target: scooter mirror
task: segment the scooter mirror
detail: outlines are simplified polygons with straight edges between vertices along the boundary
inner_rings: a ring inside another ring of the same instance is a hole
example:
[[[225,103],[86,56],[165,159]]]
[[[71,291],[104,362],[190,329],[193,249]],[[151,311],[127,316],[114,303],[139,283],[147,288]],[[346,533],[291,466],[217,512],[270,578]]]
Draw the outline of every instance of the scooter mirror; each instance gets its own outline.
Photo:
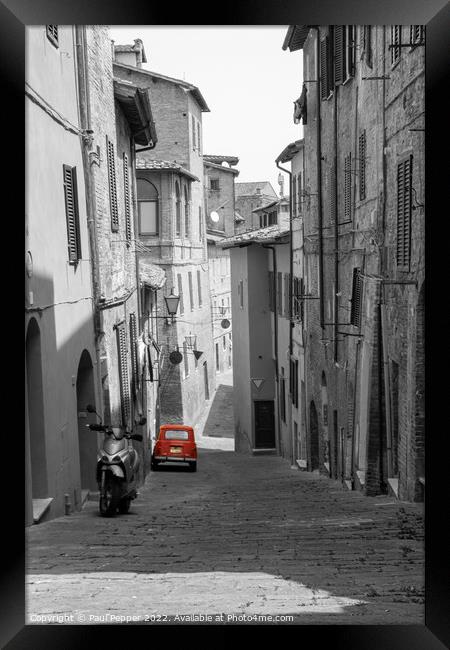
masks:
[[[95,409],[93,405],[91,404],[89,404],[86,406],[86,410],[90,413],[95,413]]]

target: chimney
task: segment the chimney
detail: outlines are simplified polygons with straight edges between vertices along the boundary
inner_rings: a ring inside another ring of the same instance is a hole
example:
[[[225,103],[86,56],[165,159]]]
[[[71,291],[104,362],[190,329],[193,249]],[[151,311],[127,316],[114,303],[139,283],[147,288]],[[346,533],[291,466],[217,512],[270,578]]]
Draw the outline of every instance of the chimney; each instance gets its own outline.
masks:
[[[113,41],[112,43],[114,54],[114,60],[125,65],[142,68],[142,64],[147,62],[143,43],[141,39],[134,39],[134,45],[119,45],[115,46]]]

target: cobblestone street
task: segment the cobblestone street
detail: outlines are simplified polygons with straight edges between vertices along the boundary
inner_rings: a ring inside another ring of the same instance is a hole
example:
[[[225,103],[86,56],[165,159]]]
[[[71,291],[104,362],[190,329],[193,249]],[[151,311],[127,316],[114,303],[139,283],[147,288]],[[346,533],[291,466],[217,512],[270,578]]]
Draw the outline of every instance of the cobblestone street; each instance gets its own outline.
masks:
[[[399,502],[388,496],[366,497],[360,493],[344,490],[339,483],[315,474],[290,469],[289,463],[276,456],[247,457],[233,452],[233,439],[221,438],[199,437],[199,471],[193,474],[181,468],[167,468],[151,473],[128,514],[111,519],[99,517],[97,501],[88,501],[82,511],[28,528],[27,613],[29,623],[39,623],[42,615],[74,616],[73,624],[111,622],[110,616],[136,616],[135,621],[153,620],[153,616],[226,615],[268,615],[293,615],[293,623],[424,624],[423,518],[421,505]],[[216,430],[215,418],[223,419],[223,403],[217,410],[214,401],[205,420],[204,434]]]

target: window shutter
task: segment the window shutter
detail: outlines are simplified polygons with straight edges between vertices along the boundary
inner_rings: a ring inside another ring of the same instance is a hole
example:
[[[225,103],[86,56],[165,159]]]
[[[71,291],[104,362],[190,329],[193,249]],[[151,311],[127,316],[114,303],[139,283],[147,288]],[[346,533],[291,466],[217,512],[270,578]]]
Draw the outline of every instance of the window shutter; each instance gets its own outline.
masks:
[[[282,293],[282,285],[283,281],[282,278],[282,273],[278,271],[278,286],[277,295],[278,315],[282,315],[283,312],[282,307],[283,298]]]
[[[201,279],[201,274],[199,270],[197,270],[197,274],[198,290],[198,296],[199,306],[203,305],[202,304],[202,298]]]
[[[67,165],[63,165],[63,176],[65,203],[68,243],[68,256],[70,262],[75,263],[81,258],[81,245],[78,206],[77,187],[76,168]]]
[[[345,55],[345,26],[341,25],[335,26],[334,41],[334,66],[335,84],[337,85],[342,84],[346,77],[345,62],[346,62]]]
[[[345,157],[344,164],[344,213],[345,221],[351,220],[351,190],[352,186],[351,163],[351,152]]]
[[[361,134],[359,138],[359,196],[360,200],[364,200],[366,197],[366,131],[364,130]]]
[[[328,95],[328,76],[327,53],[327,38],[324,38],[320,43],[320,75],[321,97],[322,100],[327,99]]]
[[[125,427],[129,423],[131,414],[131,405],[129,379],[128,369],[127,348],[127,340],[125,327],[125,323],[122,323],[116,327],[117,339],[118,360],[119,370],[119,377],[121,401],[122,419],[122,423]]]
[[[293,213],[292,218],[295,218],[297,211],[297,179],[295,175],[293,175],[292,178],[292,205]]]
[[[136,386],[138,376],[137,351],[137,337],[136,318],[135,313],[130,313],[129,319],[130,339],[131,362],[132,364],[132,380]]]
[[[403,270],[409,270],[411,249],[411,222],[412,200],[412,169],[413,155],[398,165],[397,172],[397,266]]]
[[[111,217],[111,228],[113,232],[117,232],[119,228],[117,193],[116,181],[115,162],[114,144],[106,136],[107,150],[108,178],[109,182],[110,205]]]
[[[303,297],[305,293],[304,279],[302,276],[299,281],[299,293],[301,297],[300,298],[299,306],[300,310],[300,318],[303,323],[304,321],[304,299]]]
[[[52,43],[55,47],[59,47],[58,25],[46,25],[46,31],[47,37]]]
[[[362,280],[359,268],[354,268],[353,271],[352,296],[351,301],[351,307],[350,324],[359,327],[361,322],[361,310],[362,288]]]
[[[336,214],[336,182],[335,169],[334,164],[329,168],[329,219],[331,224],[335,224]]]
[[[131,244],[132,235],[131,228],[131,208],[130,187],[130,183],[128,161],[128,157],[124,152],[123,157],[124,183],[124,190],[125,212],[126,241]]]
[[[298,212],[302,212],[302,199],[303,201],[302,192],[302,173],[300,172],[297,177],[297,188],[298,198],[297,202],[298,208]]]
[[[346,28],[346,40],[345,44],[346,66],[346,78],[354,76],[355,68],[355,50],[356,28],[354,25],[347,25]]]
[[[401,47],[400,49],[401,39],[401,25],[391,25],[391,65],[394,65],[400,58],[400,53]]]
[[[327,95],[328,97],[332,93],[334,86],[334,26],[330,25],[329,28],[329,34],[326,38],[327,46],[326,45],[327,55],[327,86],[328,90]]]

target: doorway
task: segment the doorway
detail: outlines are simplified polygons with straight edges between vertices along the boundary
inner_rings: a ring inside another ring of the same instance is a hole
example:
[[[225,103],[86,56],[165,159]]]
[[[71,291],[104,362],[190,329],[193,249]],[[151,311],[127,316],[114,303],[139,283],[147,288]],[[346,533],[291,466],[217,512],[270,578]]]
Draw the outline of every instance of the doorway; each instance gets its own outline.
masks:
[[[313,400],[312,402],[311,400],[309,412],[310,426],[310,439],[311,461],[311,472],[319,468],[319,433],[317,411]]]
[[[275,429],[274,406],[273,400],[254,401],[255,417],[255,449],[274,449],[276,445],[275,442]]]
[[[97,490],[95,467],[97,454],[97,436],[85,426],[89,423],[96,423],[97,421],[95,414],[88,414],[86,410],[87,403],[95,406],[95,393],[93,373],[93,366],[90,354],[87,350],[84,350],[81,356],[78,368],[76,387],[78,423],[79,461],[81,490]]]

